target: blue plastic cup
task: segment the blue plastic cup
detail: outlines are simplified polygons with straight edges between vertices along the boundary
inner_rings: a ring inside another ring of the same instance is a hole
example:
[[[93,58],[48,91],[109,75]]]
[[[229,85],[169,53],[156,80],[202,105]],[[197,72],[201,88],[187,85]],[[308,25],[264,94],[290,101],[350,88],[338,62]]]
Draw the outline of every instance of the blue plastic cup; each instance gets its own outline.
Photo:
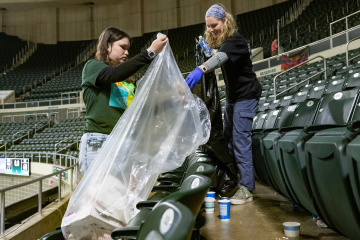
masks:
[[[224,199],[218,201],[219,205],[220,217],[220,219],[224,221],[228,221],[230,218],[230,200]]]
[[[215,192],[211,191],[209,191],[206,195],[206,197],[214,198],[215,200]]]

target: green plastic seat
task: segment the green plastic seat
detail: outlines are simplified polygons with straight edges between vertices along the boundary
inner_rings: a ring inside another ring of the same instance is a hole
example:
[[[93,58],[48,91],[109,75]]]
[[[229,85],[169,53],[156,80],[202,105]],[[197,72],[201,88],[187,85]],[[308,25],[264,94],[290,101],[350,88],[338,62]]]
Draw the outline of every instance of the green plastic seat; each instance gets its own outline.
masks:
[[[322,218],[334,228],[347,237],[351,239],[360,239],[360,217],[353,193],[349,176],[349,167],[345,151],[346,145],[359,134],[350,132],[345,128],[335,128],[321,131],[315,134],[310,140],[305,143],[305,152],[307,169],[310,185],[316,202],[321,213]]]
[[[284,135],[278,140],[277,144],[279,163],[283,178],[288,190],[292,197],[292,200],[303,206],[307,210],[315,214],[316,212],[312,202],[312,195],[306,170],[305,157],[303,151],[303,142],[308,140],[313,134],[307,134],[303,132],[302,127],[312,125],[317,111],[320,100],[308,100],[300,103],[295,111],[294,118],[291,124],[291,127],[281,129],[280,131]]]
[[[345,82],[345,79],[340,79],[338,80],[330,81],[327,83],[325,92],[326,94],[335,92],[339,92],[343,90]]]
[[[320,210],[328,222],[337,230],[350,239],[360,239],[360,219],[358,199],[359,183],[358,167],[359,149],[357,143],[359,134],[360,120],[360,104],[359,93],[354,97],[351,96],[359,91],[355,90],[345,91],[342,102],[342,111],[325,112],[327,118],[338,119],[343,118],[348,124],[348,128],[342,127],[330,129],[326,129],[316,133],[305,145],[306,159],[306,163],[309,167],[307,170],[311,187]],[[334,109],[340,109],[338,105],[333,105]],[[336,118],[332,115],[341,115]],[[351,114],[351,120],[348,119]]]
[[[353,73],[348,76],[347,75],[346,85],[345,83],[345,88],[348,89],[359,87],[360,87],[360,70],[357,69],[357,70],[353,72]]]
[[[272,131],[269,129],[265,132],[269,132],[263,139],[263,146],[264,158],[267,171],[271,181],[282,194],[289,198],[292,198],[288,190],[284,180],[280,166],[279,159],[279,155],[277,145],[278,139],[282,137],[283,134],[278,131],[279,130]],[[274,129],[278,129],[290,126],[294,116],[295,116],[295,111],[298,105],[293,105],[291,106],[283,107],[279,115],[275,125]]]
[[[163,198],[159,201],[155,200],[142,201],[138,203],[136,207],[141,211],[130,221],[126,227],[119,228],[114,230],[111,235],[113,239],[121,239],[125,237],[131,239],[135,239],[140,227],[141,222],[147,218],[151,212],[151,211],[155,209],[163,203],[167,202],[172,203],[177,202],[181,203],[188,208],[191,212],[194,218],[196,217],[199,211],[208,190],[211,184],[211,179],[205,176],[197,175],[192,175],[185,179],[180,187],[178,192],[175,192]]]
[[[358,210],[358,214],[360,214],[360,187],[359,189],[360,183],[360,154],[359,156],[360,148],[360,135],[358,135],[354,140],[350,142],[347,146],[346,152],[347,156],[347,160],[349,168],[349,177],[354,197]]]
[[[273,129],[276,124],[280,110],[273,110],[266,113],[259,114],[255,116],[254,121],[252,133],[252,147],[253,161],[256,174],[259,178],[270,186],[278,190],[275,184],[272,182],[270,177],[269,177],[265,162],[265,152],[264,154],[262,139],[268,134],[263,130],[269,129]]]
[[[186,207],[180,203],[176,202],[173,203],[165,202],[160,204],[152,211],[144,222],[141,226],[136,238],[138,240],[152,240],[156,239],[169,240],[187,240],[191,238],[192,231],[194,223],[194,218],[190,210]]]
[[[158,179],[158,182],[162,183],[167,182],[165,183],[171,184],[176,183],[181,185],[183,180],[194,174],[197,174],[205,176],[212,178],[212,177],[215,172],[216,168],[213,166],[209,164],[199,162],[195,162],[197,163],[192,164],[187,170],[185,175],[181,178],[173,178],[169,177],[160,179]],[[176,192],[178,188],[176,185],[174,186],[163,185],[153,186],[152,192],[158,192],[167,193]]]
[[[48,233],[46,234],[40,238],[38,239],[41,240],[65,240],[65,238],[63,236],[61,229],[58,230],[50,233]]]
[[[297,130],[286,133],[284,137],[279,142],[279,147],[289,155],[287,157],[283,152],[283,162],[286,164],[293,159],[294,159],[297,164],[302,167],[301,171],[307,170],[308,177],[310,180],[309,171],[309,167],[307,158],[309,154],[304,152],[305,145],[315,133],[325,129],[344,126],[350,119],[351,110],[354,105],[358,89],[345,91],[328,94],[322,99],[314,121],[312,125],[304,128],[304,130]],[[323,203],[320,198],[315,198],[314,207],[317,213],[325,223],[335,229],[336,228],[321,207]],[[311,191],[307,188],[314,196],[315,194],[313,188],[310,183]],[[303,185],[308,186],[307,181],[304,179]],[[294,183],[298,183],[299,180],[295,180]],[[285,169],[285,176],[287,169]],[[291,178],[293,177],[289,176],[287,177]]]

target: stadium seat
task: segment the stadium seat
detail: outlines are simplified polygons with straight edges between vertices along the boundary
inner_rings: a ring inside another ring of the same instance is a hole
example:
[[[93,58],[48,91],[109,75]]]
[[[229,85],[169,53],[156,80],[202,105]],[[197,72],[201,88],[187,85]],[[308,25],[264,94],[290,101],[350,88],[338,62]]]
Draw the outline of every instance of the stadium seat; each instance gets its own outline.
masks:
[[[189,209],[180,203],[176,202],[171,203],[169,202],[165,202],[158,205],[149,215],[142,224],[136,237],[137,240],[150,240],[154,239],[171,240],[187,240],[191,238],[192,231],[195,219]]]
[[[273,129],[267,129],[264,131],[269,132],[262,140],[265,164],[268,174],[272,182],[281,193],[289,198],[292,198],[285,184],[281,171],[278,158],[277,147],[277,142],[280,137],[281,139],[282,134],[278,132],[278,128],[279,129],[290,126],[293,119],[294,115],[297,105],[283,107],[279,110],[280,112],[277,119],[276,124]],[[274,112],[270,112],[269,114],[274,114]]]
[[[308,134],[303,132],[302,128],[306,126],[312,125],[314,119],[319,105],[320,99],[314,100],[307,100],[299,104],[296,110],[294,119],[291,125],[288,129],[284,128],[279,131],[284,134],[283,137],[278,140],[278,144],[280,164],[286,185],[287,185],[289,191],[293,197],[293,200],[315,215],[316,213],[312,200],[312,196],[306,170],[305,158],[303,150],[303,142],[307,141],[314,134]]]

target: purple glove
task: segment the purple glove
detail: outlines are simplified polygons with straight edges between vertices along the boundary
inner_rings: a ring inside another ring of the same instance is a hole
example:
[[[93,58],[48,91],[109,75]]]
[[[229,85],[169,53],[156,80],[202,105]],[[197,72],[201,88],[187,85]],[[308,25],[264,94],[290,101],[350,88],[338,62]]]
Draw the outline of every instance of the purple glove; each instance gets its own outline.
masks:
[[[198,83],[201,78],[203,74],[203,71],[198,67],[196,67],[195,70],[194,70],[188,75],[186,79],[186,83],[187,83],[190,89],[197,83]]]

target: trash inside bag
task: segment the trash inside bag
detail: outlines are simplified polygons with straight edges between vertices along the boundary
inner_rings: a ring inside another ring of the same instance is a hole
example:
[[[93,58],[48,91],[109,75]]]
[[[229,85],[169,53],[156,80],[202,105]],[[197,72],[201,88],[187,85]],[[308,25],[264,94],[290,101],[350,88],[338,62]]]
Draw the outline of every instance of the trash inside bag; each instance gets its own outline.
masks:
[[[146,200],[152,189],[159,174],[181,166],[186,157],[196,150],[199,146],[207,142],[210,134],[211,128],[209,113],[203,101],[192,94],[185,81],[178,67],[168,42],[162,51],[153,61],[143,78],[139,80],[137,91],[132,102],[120,119],[92,164],[71,197],[68,207],[61,224],[63,234],[66,239],[97,239],[109,236],[114,229],[126,225],[138,212],[135,206],[139,201]]]

